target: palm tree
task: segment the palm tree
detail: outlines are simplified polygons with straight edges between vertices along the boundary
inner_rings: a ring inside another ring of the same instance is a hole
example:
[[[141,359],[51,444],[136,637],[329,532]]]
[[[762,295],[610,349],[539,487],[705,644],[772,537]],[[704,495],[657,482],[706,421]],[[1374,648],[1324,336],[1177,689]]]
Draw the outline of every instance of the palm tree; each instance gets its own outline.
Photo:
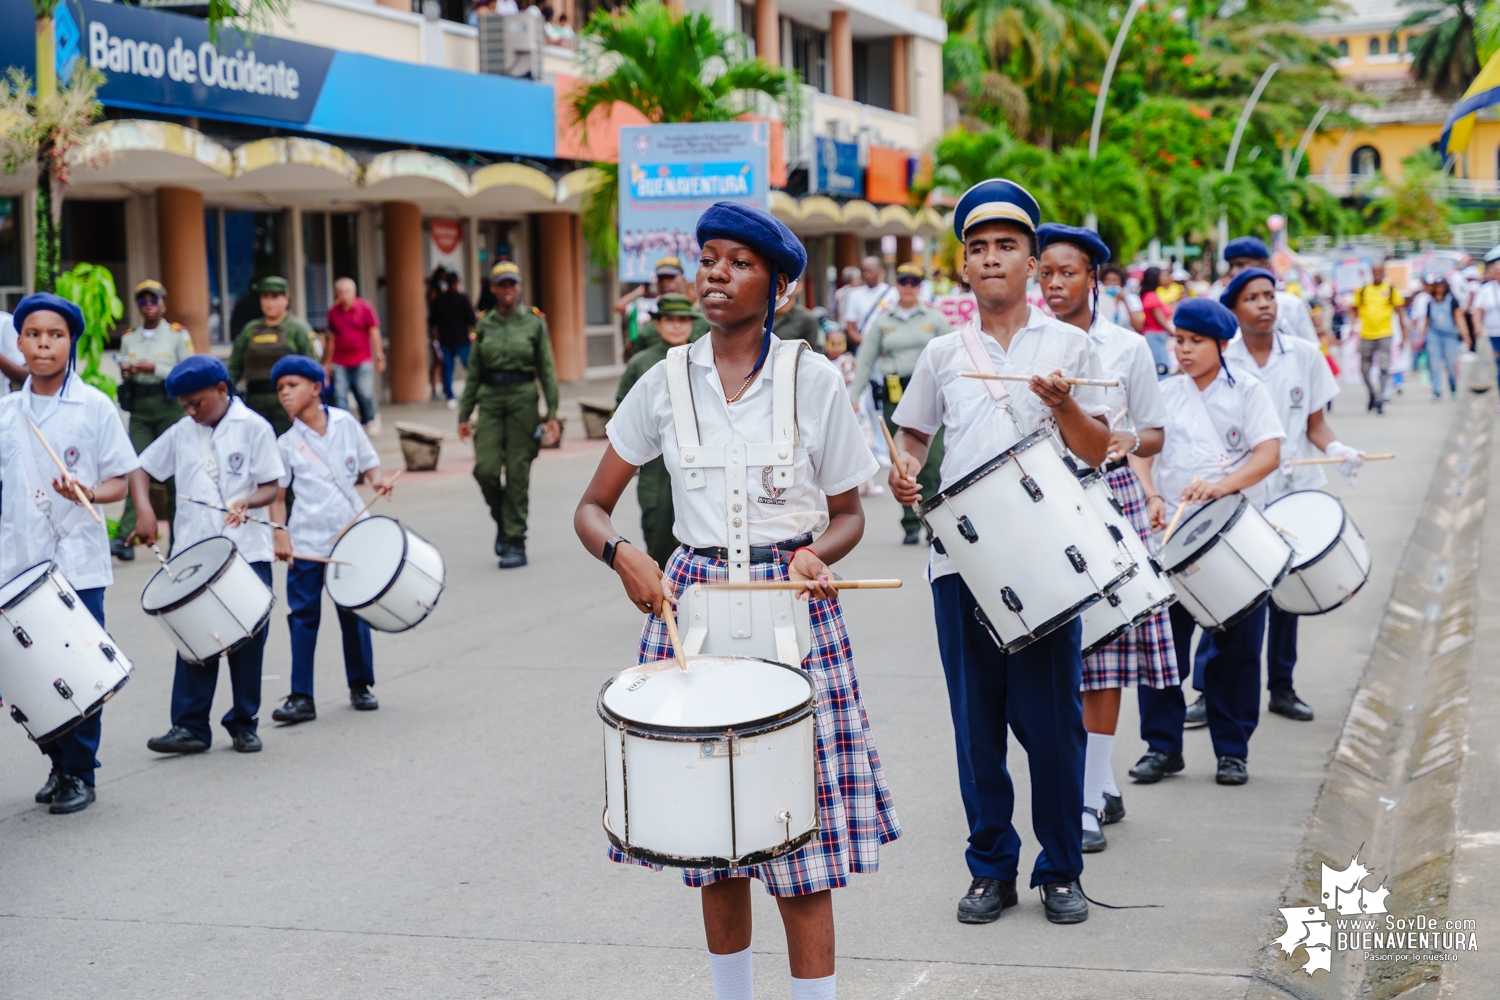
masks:
[[[1036,197],[1045,215],[1052,214],[1053,206],[1047,185],[1051,156],[1046,150],[1014,138],[1001,127],[993,127],[974,132],[959,126],[940,139],[934,150],[935,160],[934,181],[947,193],[956,197],[980,181],[997,177],[1009,178],[1026,187]]]
[[[1054,157],[1049,175],[1050,195],[1059,209],[1057,220],[1081,225],[1090,214],[1098,220],[1101,234],[1114,250],[1118,259],[1130,259],[1145,241],[1153,227],[1145,177],[1126,150],[1116,145],[1101,146],[1097,158],[1090,160],[1086,146],[1065,147]]]
[[[1472,0],[1400,0],[1403,5],[1421,5],[1404,19],[1402,27],[1431,25],[1426,31],[1408,44],[1412,59],[1412,76],[1442,98],[1453,101],[1463,94],[1480,69],[1475,38],[1475,16],[1479,6]]]

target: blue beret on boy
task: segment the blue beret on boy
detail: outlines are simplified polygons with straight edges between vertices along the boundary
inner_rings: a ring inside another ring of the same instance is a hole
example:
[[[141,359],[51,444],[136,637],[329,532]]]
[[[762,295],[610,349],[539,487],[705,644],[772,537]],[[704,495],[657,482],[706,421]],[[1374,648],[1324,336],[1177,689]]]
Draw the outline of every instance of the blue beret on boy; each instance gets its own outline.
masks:
[[[85,330],[85,323],[80,307],[71,301],[49,292],[37,292],[23,298],[13,313],[12,319],[17,332],[21,329],[26,318],[32,314],[41,311],[50,311],[61,315],[69,328],[72,346],[75,351],[77,342]]]
[[[179,397],[212,387],[221,382],[228,384],[229,374],[223,362],[210,354],[194,354],[173,366],[167,377],[165,385],[168,396]]]
[[[1021,185],[1009,180],[997,178],[980,182],[972,187],[960,198],[955,210],[954,233],[961,242],[970,228],[984,222],[1005,221],[1017,224],[1034,232],[1040,221],[1040,209],[1034,197]]]
[[[1232,260],[1238,258],[1247,258],[1265,260],[1270,259],[1270,252],[1266,244],[1257,237],[1241,237],[1230,241],[1225,245],[1224,256],[1226,260]]]
[[[1233,340],[1238,328],[1238,321],[1232,312],[1219,302],[1206,298],[1189,298],[1179,303],[1173,316],[1173,323],[1176,327],[1223,341]]]
[[[1266,279],[1270,281],[1274,291],[1276,278],[1272,272],[1263,268],[1255,267],[1246,269],[1240,272],[1229,282],[1220,298],[1221,303],[1232,309],[1246,286],[1252,281],[1258,279]]]
[[[712,205],[701,215],[696,230],[696,239],[700,246],[715,238],[725,238],[744,244],[773,262],[780,273],[785,273],[791,281],[799,278],[806,266],[806,252],[801,242],[785,225],[768,213],[736,202],[720,201]]]
[[[291,375],[303,377],[320,386],[325,382],[325,369],[315,359],[301,354],[288,354],[279,359],[273,366],[270,379],[273,386],[279,386],[279,382],[282,377]]]
[[[1085,228],[1053,223],[1040,225],[1036,230],[1039,252],[1046,249],[1051,244],[1061,242],[1071,243],[1076,246],[1091,258],[1096,268],[1110,259],[1111,253],[1108,247],[1096,233]]]

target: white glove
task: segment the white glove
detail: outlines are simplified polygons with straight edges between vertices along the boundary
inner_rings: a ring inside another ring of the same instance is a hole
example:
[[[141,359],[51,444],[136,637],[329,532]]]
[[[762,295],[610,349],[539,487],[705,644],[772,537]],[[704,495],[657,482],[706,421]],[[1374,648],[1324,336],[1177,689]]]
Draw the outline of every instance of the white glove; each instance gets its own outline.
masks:
[[[1365,460],[1365,453],[1342,443],[1338,441],[1333,441],[1328,444],[1324,451],[1329,457],[1343,459],[1342,463],[1338,466],[1338,470],[1350,487],[1356,485],[1357,475]]]

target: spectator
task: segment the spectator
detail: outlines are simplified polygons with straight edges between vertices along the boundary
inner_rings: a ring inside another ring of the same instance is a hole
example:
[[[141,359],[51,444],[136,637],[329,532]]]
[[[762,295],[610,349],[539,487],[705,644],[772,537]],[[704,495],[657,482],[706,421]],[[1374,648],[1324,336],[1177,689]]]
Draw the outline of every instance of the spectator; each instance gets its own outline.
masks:
[[[846,295],[840,317],[845,326],[849,346],[857,347],[862,340],[864,330],[881,308],[896,301],[898,296],[894,288],[885,281],[885,265],[880,257],[872,255],[861,260],[860,274],[864,284],[852,288]]]
[[[576,34],[569,21],[566,12],[558,15],[557,27],[558,45],[570,48],[574,46]]]
[[[1141,331],[1144,320],[1143,315],[1138,318],[1140,298],[1129,294],[1125,286],[1125,271],[1117,265],[1106,265],[1100,271],[1100,295],[1098,303],[1098,313],[1101,318],[1129,330]]]
[[[1463,343],[1456,297],[1451,291],[1447,278],[1439,273],[1425,278],[1427,300],[1424,314],[1418,321],[1418,336],[1422,338],[1427,355],[1434,400],[1442,399],[1442,383],[1446,379],[1451,394],[1457,398],[1457,362]]]
[[[1354,307],[1360,321],[1360,349],[1361,371],[1368,393],[1367,409],[1383,415],[1383,403],[1390,386],[1392,331],[1405,331],[1405,317],[1401,310],[1405,303],[1402,292],[1386,279],[1384,262],[1373,263],[1371,282],[1359,288],[1354,297]],[[1370,385],[1370,369],[1379,365],[1379,388]]]
[[[1143,316],[1141,331],[1146,337],[1156,364],[1159,378],[1165,377],[1170,371],[1172,359],[1167,343],[1173,330],[1169,311],[1160,299],[1161,268],[1148,266],[1141,279],[1141,309]]]
[[[335,300],[329,310],[327,319],[329,336],[325,338],[323,363],[332,378],[334,405],[356,413],[348,398],[352,391],[358,407],[357,413],[368,434],[373,436],[381,432],[376,397],[376,376],[387,369],[378,316],[371,304],[356,295],[356,285],[352,278],[342,277],[334,283]]]
[[[1472,349],[1478,350],[1481,335],[1487,338],[1496,357],[1500,362],[1500,245],[1485,255],[1484,280],[1471,294],[1469,303]]]
[[[460,288],[457,275],[450,275],[450,279],[434,301],[430,312],[431,322],[441,354],[442,364],[442,389],[449,410],[456,409],[458,404],[453,389],[453,377],[456,363],[461,360],[468,368],[472,331],[477,321],[475,310]]]
[[[832,314],[835,319],[842,316],[844,304],[848,296],[860,282],[860,272],[858,267],[849,266],[844,268],[840,274],[839,283],[833,292],[833,309]]]

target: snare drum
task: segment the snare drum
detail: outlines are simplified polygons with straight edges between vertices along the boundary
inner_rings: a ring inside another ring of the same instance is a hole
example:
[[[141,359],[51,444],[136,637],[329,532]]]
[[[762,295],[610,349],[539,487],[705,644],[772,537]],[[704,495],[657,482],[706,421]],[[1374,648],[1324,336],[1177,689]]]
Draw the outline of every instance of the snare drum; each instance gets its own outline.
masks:
[[[1294,553],[1290,571],[1272,592],[1272,600],[1281,610],[1298,615],[1314,615],[1326,613],[1346,603],[1366,582],[1371,568],[1371,557],[1365,540],[1337,497],[1323,491],[1307,490],[1287,494],[1268,506],[1265,513],[1268,520],[1286,530]]]
[[[25,727],[30,737],[39,743],[55,739],[96,713],[129,680],[133,666],[87,608],[53,562],[30,567],[0,588],[0,619],[10,636],[0,635],[0,693],[10,704],[12,718]]]
[[[918,511],[965,581],[988,622],[987,627],[1005,652],[1012,653],[1074,619],[1083,610],[1118,589],[1137,572],[1136,560],[1117,542],[1052,443],[1050,432],[1038,430],[919,506]]]
[[[434,608],[445,586],[445,565],[438,548],[393,518],[375,515],[358,521],[336,543],[329,558],[349,564],[329,563],[324,582],[329,595],[337,605],[353,612],[373,628],[387,632],[403,632],[419,624]]]
[[[214,536],[197,543],[177,554],[150,579],[142,595],[142,609],[159,621],[185,660],[202,663],[220,654],[233,651],[259,633],[268,621],[275,596],[228,537]]]
[[[699,656],[689,658],[686,676],[674,660],[653,661],[622,672],[604,684],[596,706],[603,722],[606,792],[603,826],[612,845],[631,857],[673,867],[723,869],[755,864],[801,849],[818,831],[815,696],[810,678],[799,669],[759,659]]]
[[[1176,597],[1158,561],[1153,557],[1124,513],[1124,509],[1110,489],[1105,472],[1097,471],[1079,480],[1086,495],[1120,545],[1137,564],[1137,573],[1102,600],[1084,609],[1080,616],[1082,629],[1082,654],[1088,656],[1114,641],[1172,603]]]
[[[1292,547],[1243,494],[1235,493],[1212,501],[1184,519],[1162,549],[1160,560],[1179,601],[1205,631],[1224,631],[1253,611],[1284,576],[1293,558]]]

